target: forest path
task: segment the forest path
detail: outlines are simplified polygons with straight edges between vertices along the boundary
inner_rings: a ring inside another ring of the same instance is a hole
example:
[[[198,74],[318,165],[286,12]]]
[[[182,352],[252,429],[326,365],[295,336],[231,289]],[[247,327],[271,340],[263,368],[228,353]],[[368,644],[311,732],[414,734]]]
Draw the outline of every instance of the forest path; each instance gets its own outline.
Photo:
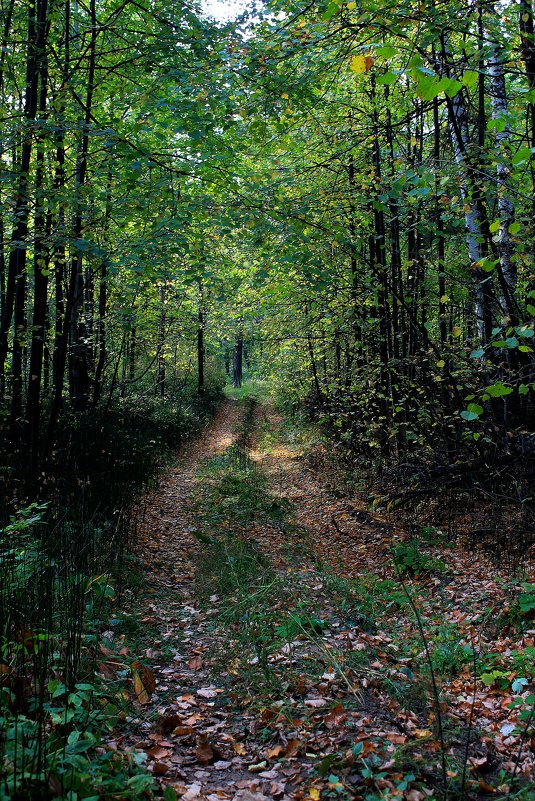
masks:
[[[435,711],[418,627],[394,571],[390,551],[397,531],[338,490],[335,474],[313,468],[302,447],[271,405],[227,400],[203,433],[178,454],[176,463],[141,502],[138,518],[139,548],[147,581],[128,606],[133,631],[125,637],[138,697],[112,747],[146,754],[148,766],[169,797],[192,801],[264,801],[268,799],[307,801],[393,789],[396,797],[423,801],[441,782]],[[442,631],[446,656],[453,664],[454,677],[443,677],[443,692],[451,692],[451,730],[472,714],[476,725],[491,726],[494,739],[472,743],[469,757],[493,773],[519,750],[516,738],[499,735],[501,725],[509,735],[511,713],[501,698],[484,690],[473,704],[473,676],[458,641],[473,642],[474,621],[502,603],[503,591],[482,559],[468,562],[466,554],[448,551],[449,571],[431,570],[409,586],[431,637]],[[466,746],[452,733],[450,756],[460,759]],[[526,755],[526,770],[532,770],[533,760]],[[377,777],[366,775],[372,764]]]

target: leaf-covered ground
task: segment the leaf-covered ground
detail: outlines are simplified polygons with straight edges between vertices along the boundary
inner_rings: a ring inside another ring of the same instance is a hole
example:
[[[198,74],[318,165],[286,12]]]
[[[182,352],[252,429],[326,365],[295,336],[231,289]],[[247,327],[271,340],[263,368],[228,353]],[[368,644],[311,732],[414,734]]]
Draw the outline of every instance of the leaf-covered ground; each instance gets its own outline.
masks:
[[[167,798],[223,800],[304,799],[459,798],[535,797],[530,785],[534,764],[535,599],[534,574],[512,578],[481,555],[449,544],[439,532],[424,530],[412,539],[340,491],[336,476],[324,466],[318,469],[306,455],[301,439],[267,404],[227,401],[201,438],[190,445],[140,505],[138,520],[145,577],[123,608],[121,633],[107,632],[101,646],[101,671],[113,678],[122,659],[130,664],[132,704],[109,748],[142,752]]]

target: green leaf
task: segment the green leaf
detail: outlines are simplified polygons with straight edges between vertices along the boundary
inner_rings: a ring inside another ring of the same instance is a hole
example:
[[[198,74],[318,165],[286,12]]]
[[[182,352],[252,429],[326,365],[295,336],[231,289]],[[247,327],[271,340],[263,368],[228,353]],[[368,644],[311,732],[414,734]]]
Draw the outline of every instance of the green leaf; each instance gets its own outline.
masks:
[[[466,70],[462,76],[462,82],[468,89],[472,89],[476,87],[478,83],[478,78],[479,76],[477,71],[471,70]]]
[[[446,80],[446,84],[443,87],[444,91],[447,96],[451,98],[455,97],[462,88],[463,84],[459,81],[454,79],[442,79],[441,84]]]
[[[470,358],[480,358],[484,356],[485,352],[486,351],[482,348],[481,348],[473,350],[470,354]]]
[[[134,792],[139,793],[143,792],[149,788],[153,784],[153,779],[151,775],[145,773],[141,773],[133,776],[128,779],[128,788],[133,790]]]
[[[524,678],[516,678],[512,683],[511,687],[513,692],[518,693],[522,692],[524,687],[529,684],[528,679]]]
[[[532,153],[532,149],[525,147],[517,151],[512,158],[512,164],[515,166],[519,166],[526,163],[530,160]]]
[[[495,398],[507,396],[513,392],[513,389],[503,384],[503,382],[497,382],[496,384],[490,385],[486,387],[486,391],[490,396]]]
[[[388,72],[382,75],[381,75],[376,78],[376,83],[380,85],[390,85],[397,80],[399,76],[392,72]]]
[[[474,421],[478,419],[479,415],[472,411],[465,410],[460,413],[460,415],[464,420],[469,421]]]
[[[478,415],[482,414],[484,410],[480,405],[476,404],[469,404],[467,408],[468,411]]]
[[[385,58],[390,58],[394,56],[398,53],[398,48],[386,45],[375,48],[376,54]]]

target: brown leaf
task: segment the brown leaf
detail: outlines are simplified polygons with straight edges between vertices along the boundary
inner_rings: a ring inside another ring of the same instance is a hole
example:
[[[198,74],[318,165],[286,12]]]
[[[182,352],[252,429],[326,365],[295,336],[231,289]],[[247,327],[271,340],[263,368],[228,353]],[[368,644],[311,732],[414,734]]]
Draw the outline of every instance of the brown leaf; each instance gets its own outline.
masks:
[[[179,725],[174,729],[172,733],[174,736],[181,737],[190,735],[194,733],[194,729],[190,726],[183,725]]]
[[[174,729],[182,723],[182,717],[177,714],[173,714],[175,715],[162,716],[160,720],[160,728],[163,734],[167,734],[171,733]]]
[[[339,726],[347,720],[347,714],[342,704],[338,704],[331,709],[329,713],[325,716],[324,721],[326,727],[330,730]]]
[[[156,760],[160,760],[171,755],[172,751],[168,750],[157,745],[147,750],[147,754]]]
[[[156,683],[153,671],[136,660],[132,664],[132,668],[134,683],[134,693],[137,701],[141,704],[149,703],[152,694],[156,688]]]
[[[273,747],[266,750],[266,756],[270,759],[275,758],[281,755],[284,751],[283,747],[281,745],[277,745]]]
[[[222,758],[221,752],[214,746],[209,743],[206,735],[199,735],[197,739],[196,751],[195,754],[197,762],[204,765],[210,764]]]
[[[203,661],[201,657],[202,656],[194,656],[188,663],[188,667],[192,670],[199,670],[201,669],[203,665]]]
[[[170,766],[163,762],[158,761],[153,764],[153,775],[163,775],[169,771]]]
[[[285,752],[285,757],[289,757],[293,756],[297,754],[301,747],[301,741],[298,739],[291,739],[286,743]]]

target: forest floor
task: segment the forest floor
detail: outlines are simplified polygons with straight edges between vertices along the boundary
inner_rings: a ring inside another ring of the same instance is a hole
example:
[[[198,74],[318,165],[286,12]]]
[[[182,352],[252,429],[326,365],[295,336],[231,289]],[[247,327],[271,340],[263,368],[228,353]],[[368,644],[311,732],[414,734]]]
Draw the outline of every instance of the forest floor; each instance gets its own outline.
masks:
[[[112,671],[116,654],[130,661],[135,697],[109,748],[141,752],[169,798],[250,801],[269,799],[404,799],[449,798],[498,798],[511,793],[534,799],[529,785],[535,763],[532,695],[535,678],[535,625],[529,618],[530,591],[483,556],[441,540],[439,531],[416,542],[339,490],[336,475],[308,459],[302,442],[270,405],[227,400],[202,436],[179,453],[177,463],[140,502],[136,529],[144,575],[137,590],[123,600],[122,629],[104,640],[102,672]]]

